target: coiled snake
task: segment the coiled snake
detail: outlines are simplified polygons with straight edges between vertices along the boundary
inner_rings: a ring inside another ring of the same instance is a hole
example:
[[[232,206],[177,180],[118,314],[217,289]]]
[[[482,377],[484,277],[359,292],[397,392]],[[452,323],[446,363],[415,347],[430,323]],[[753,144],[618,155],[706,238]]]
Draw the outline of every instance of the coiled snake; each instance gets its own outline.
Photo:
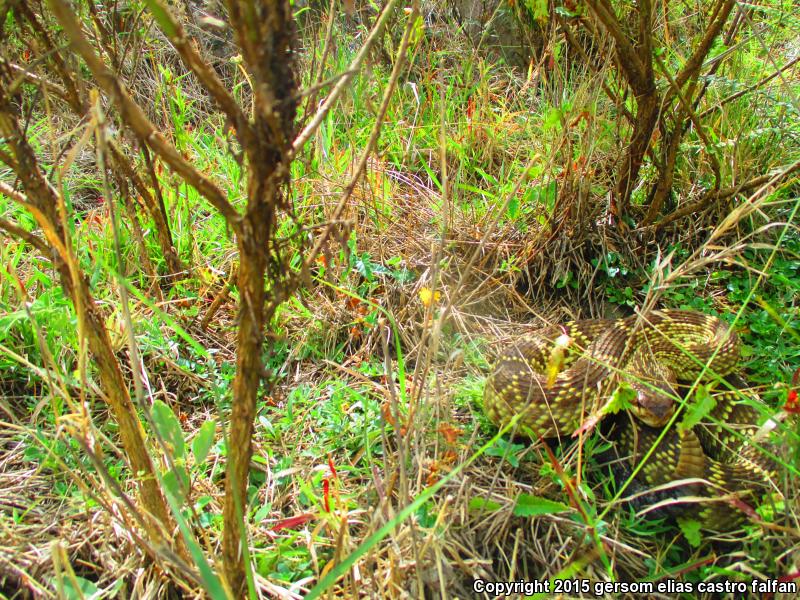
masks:
[[[535,438],[568,437],[598,420],[605,409],[601,406],[622,383],[632,388],[630,410],[637,418],[617,414],[607,439],[613,441],[610,456],[617,481],[638,471],[631,488],[642,502],[660,502],[662,508],[656,514],[677,514],[697,519],[706,529],[725,530],[739,523],[756,496],[767,488],[773,466],[751,438],[757,429],[758,410],[749,403],[740,401],[736,389],[746,385],[734,372],[739,362],[739,345],[736,333],[718,318],[691,311],[667,310],[652,312],[646,319],[637,316],[616,320],[583,320],[546,328],[501,352],[484,390],[484,409],[488,417],[501,428],[519,414],[516,430]],[[663,431],[681,401],[681,381],[690,384],[697,380],[707,382],[716,404],[697,426],[684,428],[673,426]],[[642,489],[652,490],[649,494],[638,493]],[[647,453],[649,457],[636,469]]]

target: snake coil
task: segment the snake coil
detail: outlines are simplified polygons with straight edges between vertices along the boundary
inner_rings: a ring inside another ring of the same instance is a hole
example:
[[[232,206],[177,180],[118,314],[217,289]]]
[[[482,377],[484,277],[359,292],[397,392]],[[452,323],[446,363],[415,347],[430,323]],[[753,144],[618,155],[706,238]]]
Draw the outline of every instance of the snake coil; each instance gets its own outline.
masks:
[[[750,402],[740,400],[746,383],[735,373],[739,360],[739,345],[736,333],[718,318],[692,311],[666,310],[653,312],[645,319],[637,316],[615,320],[581,320],[546,328],[502,351],[487,381],[484,393],[484,409],[488,417],[501,428],[517,417],[517,430],[535,438],[570,437],[604,411],[600,405],[623,382],[632,388],[631,414],[615,415],[607,435],[613,446],[606,455],[619,483],[636,473],[628,490],[637,497],[636,506],[646,502],[661,505],[656,514],[683,515],[699,520],[705,529],[726,530],[741,522],[746,510],[769,485],[774,465],[763,456],[752,436],[758,429],[759,410]],[[701,423],[689,429],[666,427],[679,404],[684,383],[690,385],[697,380],[708,383],[716,403]]]

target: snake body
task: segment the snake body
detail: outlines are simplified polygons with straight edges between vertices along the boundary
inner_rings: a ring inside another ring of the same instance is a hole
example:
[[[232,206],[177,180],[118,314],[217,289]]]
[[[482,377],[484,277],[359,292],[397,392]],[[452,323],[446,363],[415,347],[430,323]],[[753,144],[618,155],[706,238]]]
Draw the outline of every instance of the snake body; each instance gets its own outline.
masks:
[[[735,389],[746,385],[734,373],[739,361],[739,345],[736,333],[718,318],[692,311],[666,310],[652,312],[647,318],[635,317],[615,320],[581,320],[543,329],[502,351],[487,381],[484,393],[484,409],[488,417],[501,428],[517,417],[517,431],[535,438],[570,437],[598,416],[602,405],[622,382],[633,388],[631,411],[637,418],[618,414],[609,435],[617,480],[637,472],[632,490],[663,488],[651,494],[636,494],[650,503],[659,501],[674,510],[655,514],[681,514],[699,519],[706,529],[725,529],[739,521],[730,505],[746,503],[767,486],[771,465],[748,440],[757,427],[758,412],[749,405],[737,401]],[[717,381],[716,404],[704,423],[688,430],[673,427],[663,430],[679,403],[679,382]],[[673,499],[677,496],[696,498],[688,504]],[[689,481],[684,485],[671,486],[672,482]],[[649,451],[649,459],[637,467]]]

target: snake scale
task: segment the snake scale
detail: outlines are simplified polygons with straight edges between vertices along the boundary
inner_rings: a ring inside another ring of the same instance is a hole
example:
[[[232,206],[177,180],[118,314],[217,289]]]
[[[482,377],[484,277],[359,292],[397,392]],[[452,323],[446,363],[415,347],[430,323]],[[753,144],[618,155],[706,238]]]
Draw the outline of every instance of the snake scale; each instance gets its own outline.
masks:
[[[614,416],[607,438],[613,443],[606,455],[619,484],[637,471],[627,491],[637,498],[633,505],[658,504],[656,515],[688,516],[699,521],[706,530],[727,530],[741,522],[749,508],[768,487],[773,467],[752,439],[760,412],[737,391],[747,385],[735,372],[740,356],[738,339],[734,331],[716,317],[692,311],[664,310],[651,312],[647,319],[637,316],[614,320],[580,320],[544,329],[523,339],[501,352],[484,388],[484,411],[501,428],[519,415],[515,431],[537,438],[568,438],[603,415],[602,405],[623,382],[631,389],[630,411]],[[707,383],[716,404],[696,426],[684,429],[674,426],[665,428],[683,397],[685,388],[697,380]]]

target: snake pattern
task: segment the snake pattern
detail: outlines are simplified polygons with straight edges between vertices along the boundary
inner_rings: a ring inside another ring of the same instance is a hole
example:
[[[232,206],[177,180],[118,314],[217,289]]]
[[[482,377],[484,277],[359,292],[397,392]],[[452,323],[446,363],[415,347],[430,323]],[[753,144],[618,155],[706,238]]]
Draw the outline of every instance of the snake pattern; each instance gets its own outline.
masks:
[[[546,328],[501,351],[484,389],[484,411],[501,428],[517,417],[516,432],[535,438],[568,438],[604,413],[603,404],[622,383],[632,388],[630,411],[611,417],[607,437],[612,443],[607,458],[619,483],[632,477],[625,492],[635,506],[656,505],[655,515],[687,516],[699,520],[705,529],[724,530],[739,524],[757,498],[769,485],[774,466],[752,439],[760,412],[741,397],[746,384],[735,372],[740,356],[737,334],[720,319],[694,311],[666,310],[652,312],[646,319],[638,316],[615,320],[581,320]],[[691,429],[665,428],[684,395],[684,382],[706,381],[716,404],[700,423]]]

